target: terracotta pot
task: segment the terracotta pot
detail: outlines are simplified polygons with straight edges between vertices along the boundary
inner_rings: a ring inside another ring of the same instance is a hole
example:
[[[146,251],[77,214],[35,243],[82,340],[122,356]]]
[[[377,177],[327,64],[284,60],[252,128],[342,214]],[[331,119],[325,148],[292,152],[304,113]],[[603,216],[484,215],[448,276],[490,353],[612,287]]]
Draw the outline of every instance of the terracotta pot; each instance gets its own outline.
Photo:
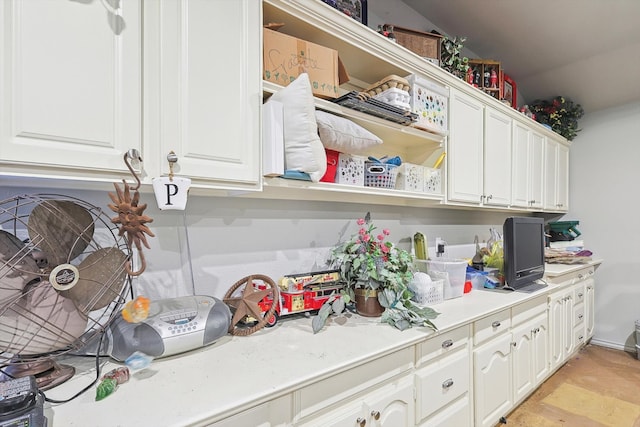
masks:
[[[357,288],[355,291],[355,305],[357,313],[366,317],[377,317],[381,316],[385,309],[378,301],[378,291],[364,288]]]

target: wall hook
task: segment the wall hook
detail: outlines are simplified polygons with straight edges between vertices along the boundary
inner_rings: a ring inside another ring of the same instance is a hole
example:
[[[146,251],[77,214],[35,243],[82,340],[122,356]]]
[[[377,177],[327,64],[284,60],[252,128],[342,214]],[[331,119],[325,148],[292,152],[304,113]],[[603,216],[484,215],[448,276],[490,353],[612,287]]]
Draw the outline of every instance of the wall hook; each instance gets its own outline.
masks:
[[[138,150],[136,149],[129,149],[124,155],[124,161],[127,167],[130,171],[132,175],[137,183],[136,187],[130,189],[135,190],[139,189],[141,182],[137,174],[131,165],[130,159],[136,159],[142,163],[142,159]]]
[[[177,163],[178,158],[174,151],[170,151],[170,152],[167,156],[167,160],[169,163],[169,177],[170,181],[173,181],[174,173],[173,168],[175,163]]]

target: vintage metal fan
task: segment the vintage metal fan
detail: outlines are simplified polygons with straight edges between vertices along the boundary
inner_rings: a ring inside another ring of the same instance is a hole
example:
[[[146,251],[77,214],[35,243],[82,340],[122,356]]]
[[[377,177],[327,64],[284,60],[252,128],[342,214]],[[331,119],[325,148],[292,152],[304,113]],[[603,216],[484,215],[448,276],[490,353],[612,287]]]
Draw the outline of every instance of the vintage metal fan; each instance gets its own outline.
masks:
[[[46,390],[73,376],[74,368],[61,365],[54,361],[54,356],[81,348],[105,328],[114,318],[131,288],[130,277],[126,272],[132,253],[125,236],[120,236],[117,228],[102,209],[75,198],[57,195],[19,195],[0,202],[0,365],[5,373],[14,376],[34,375],[40,389]]]

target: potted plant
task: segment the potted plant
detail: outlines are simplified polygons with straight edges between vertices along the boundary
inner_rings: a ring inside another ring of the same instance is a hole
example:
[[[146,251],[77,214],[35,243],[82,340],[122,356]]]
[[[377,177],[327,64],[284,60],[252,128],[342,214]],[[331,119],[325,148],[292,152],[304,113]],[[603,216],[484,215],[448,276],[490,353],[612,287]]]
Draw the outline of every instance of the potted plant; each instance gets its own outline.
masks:
[[[333,267],[340,269],[341,279],[345,285],[345,292],[356,305],[356,311],[363,316],[381,316],[381,321],[388,323],[402,330],[417,325],[437,329],[431,321],[440,314],[428,307],[419,306],[411,300],[413,295],[408,286],[412,279],[414,270],[413,257],[409,252],[398,247],[386,239],[390,234],[389,230],[384,229],[381,233],[377,234],[368,212],[365,218],[357,219],[358,231],[348,240],[335,246],[331,251],[329,262]]]

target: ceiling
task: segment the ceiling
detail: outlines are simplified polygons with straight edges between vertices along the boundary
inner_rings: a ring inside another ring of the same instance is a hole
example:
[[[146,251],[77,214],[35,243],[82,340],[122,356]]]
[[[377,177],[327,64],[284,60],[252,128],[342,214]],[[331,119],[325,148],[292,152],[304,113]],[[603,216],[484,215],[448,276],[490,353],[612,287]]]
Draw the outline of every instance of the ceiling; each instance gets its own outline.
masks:
[[[530,102],[536,99],[548,99],[558,95],[565,96],[582,105],[587,113],[616,106],[640,101],[640,0],[401,0],[418,12],[449,36],[467,36],[465,47],[481,58],[499,60],[503,69],[516,83],[522,101]]]

